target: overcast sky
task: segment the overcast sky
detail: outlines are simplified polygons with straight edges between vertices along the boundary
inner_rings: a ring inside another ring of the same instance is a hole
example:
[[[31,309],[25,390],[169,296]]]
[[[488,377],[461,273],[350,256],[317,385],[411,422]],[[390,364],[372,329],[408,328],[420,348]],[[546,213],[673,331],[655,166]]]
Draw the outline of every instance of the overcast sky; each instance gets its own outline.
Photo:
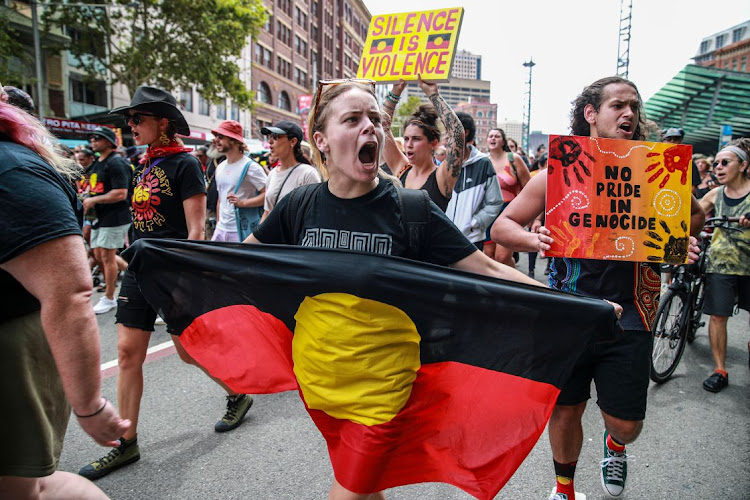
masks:
[[[521,65],[532,57],[536,65],[533,70],[531,128],[549,133],[568,133],[570,104],[584,86],[599,78],[616,74],[619,27],[620,0],[574,0],[552,1],[530,0],[363,0],[372,15],[462,6],[466,9],[457,47],[482,56],[482,79],[491,81],[492,102],[498,103],[498,119],[522,120],[528,70]],[[633,0],[629,77],[638,87],[645,101],[688,64],[696,53],[703,38],[750,19],[750,0]]]

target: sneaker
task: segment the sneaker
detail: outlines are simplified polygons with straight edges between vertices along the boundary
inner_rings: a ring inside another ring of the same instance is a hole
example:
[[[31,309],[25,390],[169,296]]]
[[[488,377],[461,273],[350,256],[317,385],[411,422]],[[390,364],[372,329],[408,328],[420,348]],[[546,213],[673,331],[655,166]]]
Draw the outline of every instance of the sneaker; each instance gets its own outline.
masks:
[[[606,444],[608,433],[605,429],[604,436],[604,458],[601,462],[601,480],[602,486],[606,494],[610,497],[616,498],[621,496],[624,490],[627,473],[627,462],[630,458],[624,453],[620,453],[613,451],[608,448]]]
[[[556,491],[556,487],[553,487],[548,500],[569,500],[569,496],[563,493],[559,493]],[[575,500],[586,500],[586,495],[580,492],[576,491],[575,494]]]
[[[224,417],[215,424],[215,432],[225,432],[230,431],[241,425],[246,414],[254,402],[251,396],[244,394],[240,394],[235,396],[227,396],[227,409]]]
[[[120,438],[120,444],[117,448],[113,448],[107,455],[83,467],[79,470],[78,474],[90,480],[95,480],[104,476],[120,468],[140,460],[140,454],[136,436],[128,443],[124,438]]]
[[[110,299],[105,296],[100,298],[99,302],[95,305],[93,309],[96,314],[103,314],[108,312],[117,307],[117,301],[114,299]]]
[[[728,386],[728,374],[726,377],[720,373],[715,372],[703,382],[703,388],[708,391],[716,393],[720,392],[724,388]]]

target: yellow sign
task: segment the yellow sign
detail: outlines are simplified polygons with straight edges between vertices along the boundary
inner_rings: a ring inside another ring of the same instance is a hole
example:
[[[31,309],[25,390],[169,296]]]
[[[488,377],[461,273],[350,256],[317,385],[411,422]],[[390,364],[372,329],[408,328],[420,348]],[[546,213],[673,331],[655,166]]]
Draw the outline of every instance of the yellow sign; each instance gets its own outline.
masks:
[[[357,75],[358,78],[367,78],[382,82],[405,80],[416,80],[419,74],[423,79],[435,82],[449,81],[459,33],[462,21],[464,9],[457,7],[437,10],[372,16]]]

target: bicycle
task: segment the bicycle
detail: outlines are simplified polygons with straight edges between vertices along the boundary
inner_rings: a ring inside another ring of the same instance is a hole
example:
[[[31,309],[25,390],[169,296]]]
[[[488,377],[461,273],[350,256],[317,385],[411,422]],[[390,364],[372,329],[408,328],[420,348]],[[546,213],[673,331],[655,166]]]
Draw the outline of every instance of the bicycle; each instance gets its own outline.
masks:
[[[701,321],[703,313],[705,285],[705,273],[713,229],[718,227],[730,231],[743,231],[738,228],[730,227],[729,223],[737,223],[740,218],[723,216],[707,219],[699,237],[700,256],[698,261],[692,264],[675,266],[669,266],[673,276],[672,282],[661,298],[654,322],[652,355],[650,373],[651,380],[657,383],[663,383],[671,377],[679,363],[685,348],[685,343],[693,343],[697,330],[706,323]]]

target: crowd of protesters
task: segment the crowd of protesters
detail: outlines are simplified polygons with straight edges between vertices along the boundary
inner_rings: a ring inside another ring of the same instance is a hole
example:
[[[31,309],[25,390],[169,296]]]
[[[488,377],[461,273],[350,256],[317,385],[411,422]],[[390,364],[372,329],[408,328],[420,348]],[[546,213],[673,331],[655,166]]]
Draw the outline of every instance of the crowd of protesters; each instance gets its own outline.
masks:
[[[320,82],[309,118],[309,144],[299,124],[284,120],[261,130],[269,145],[268,155],[249,157],[241,123],[227,119],[212,131],[214,139],[208,144],[189,149],[179,139],[191,133],[173,95],[155,87],[139,86],[129,105],[113,110],[130,128],[136,145],[122,150],[111,127],[99,127],[91,132],[89,145],[62,153],[52,150],[54,140],[32,116],[33,101],[14,91],[0,93],[0,150],[4,213],[23,213],[4,222],[0,269],[3,293],[17,293],[17,303],[4,308],[1,323],[2,379],[27,379],[26,389],[2,393],[19,428],[4,425],[3,443],[9,443],[0,460],[0,495],[29,499],[40,487],[67,492],[73,498],[106,498],[100,490],[83,478],[55,471],[71,408],[86,432],[111,451],[81,468],[79,475],[94,480],[141,459],[137,433],[143,389],[143,363],[158,314],[142,295],[135,277],[117,253],[131,242],[144,237],[318,246],[328,244],[284,226],[303,195],[317,208],[299,215],[304,226],[387,235],[392,255],[410,257],[409,240],[397,218],[399,190],[426,190],[432,229],[421,260],[532,285],[537,252],[543,255],[553,241],[544,224],[548,156],[543,145],[528,155],[502,129],[493,128],[487,136],[488,152],[476,148],[476,127],[470,115],[453,112],[440,95],[437,84],[418,81],[430,104],[422,106],[405,122],[402,147],[391,132],[391,120],[405,85],[399,81],[379,104],[372,83],[345,80]],[[632,283],[658,283],[658,267],[642,263],[557,258],[548,260],[549,287],[611,301],[626,335],[604,349],[586,349],[559,398],[548,427],[557,484],[550,499],[575,500],[574,475],[583,440],[581,419],[595,381],[604,428],[601,476],[605,493],[616,498],[625,491],[628,455],[625,447],[637,439],[645,417],[652,325],[637,313],[641,305]],[[736,306],[750,311],[750,230],[717,240],[719,250],[710,257],[706,312],[710,315],[709,336],[716,369],[702,386],[717,393],[729,384],[726,368],[726,325]],[[708,213],[740,217],[740,226],[750,228],[750,138],[731,142],[713,157],[694,155],[690,234],[698,234]],[[609,77],[590,84],[575,101],[571,117],[572,135],[645,141],[645,112],[636,85],[620,77]],[[98,335],[95,316],[116,309],[118,356],[117,408],[101,397]],[[238,394],[204,370],[226,393],[226,414],[214,425],[217,432],[227,432],[241,425],[254,400],[248,394]],[[367,497],[347,490],[334,479],[330,499],[384,498],[382,492]],[[26,342],[45,353],[36,370],[28,370]],[[103,296],[91,307],[92,275],[101,275]],[[662,141],[680,143],[685,135],[681,129],[663,130]],[[181,360],[203,369],[172,335]],[[517,272],[518,252],[529,252],[529,272]],[[42,384],[52,405],[32,405]],[[698,248],[691,237],[689,259],[696,260]],[[55,382],[47,385],[35,376],[42,371]],[[246,228],[247,210],[253,209],[257,217]],[[53,278],[40,280],[39,265]],[[41,198],[27,194],[35,190],[49,194]],[[26,417],[32,406],[35,417],[31,424]]]

